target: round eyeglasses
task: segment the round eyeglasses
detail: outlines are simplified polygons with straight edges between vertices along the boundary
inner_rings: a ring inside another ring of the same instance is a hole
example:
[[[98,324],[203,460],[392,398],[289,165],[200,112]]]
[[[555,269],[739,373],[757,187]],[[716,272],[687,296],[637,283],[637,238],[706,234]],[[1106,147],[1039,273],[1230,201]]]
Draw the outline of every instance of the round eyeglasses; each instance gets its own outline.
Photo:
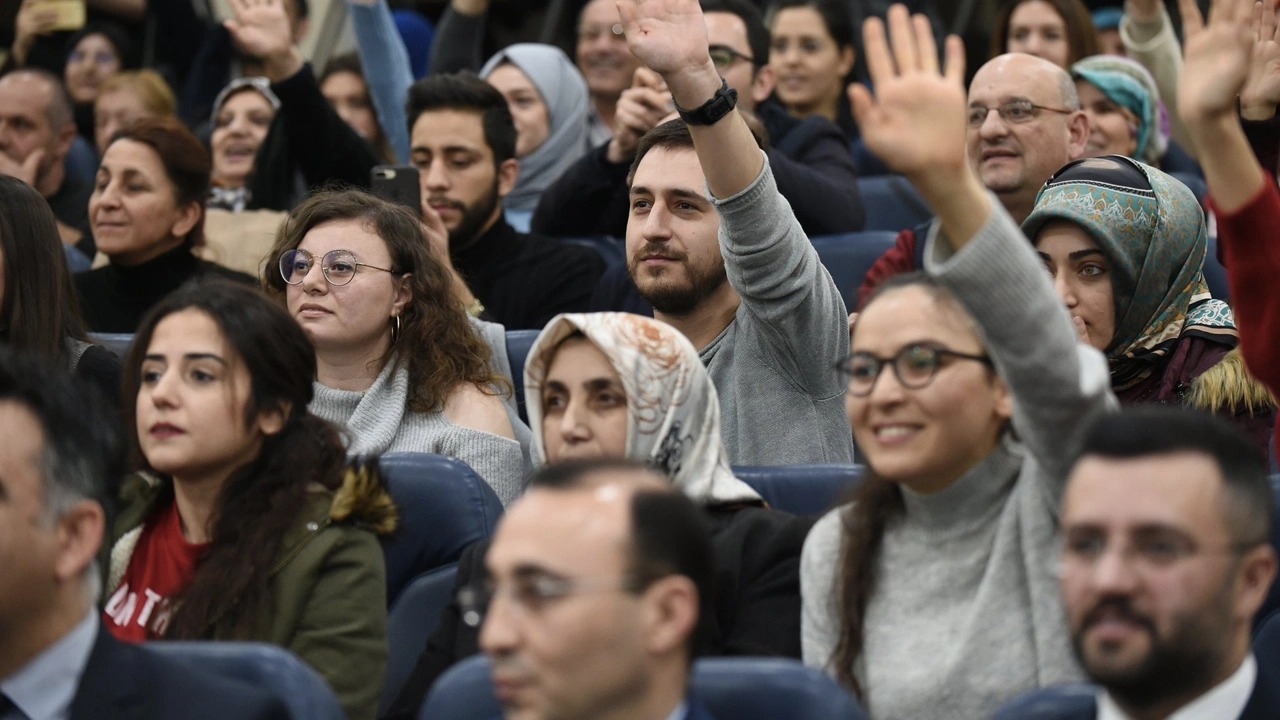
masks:
[[[398,275],[396,271],[371,265],[357,261],[354,254],[347,250],[332,250],[321,258],[320,265],[323,276],[330,285],[341,286],[350,283],[359,267],[363,267]],[[307,250],[296,249],[283,252],[279,258],[279,271],[286,284],[295,285],[302,283],[315,261],[313,256]]]
[[[994,368],[991,359],[984,355],[973,355],[927,345],[909,345],[890,358],[881,358],[867,352],[855,352],[836,365],[849,394],[858,397],[868,396],[872,391],[884,367],[891,366],[900,385],[909,389],[921,389],[930,383],[947,358],[977,361]]]

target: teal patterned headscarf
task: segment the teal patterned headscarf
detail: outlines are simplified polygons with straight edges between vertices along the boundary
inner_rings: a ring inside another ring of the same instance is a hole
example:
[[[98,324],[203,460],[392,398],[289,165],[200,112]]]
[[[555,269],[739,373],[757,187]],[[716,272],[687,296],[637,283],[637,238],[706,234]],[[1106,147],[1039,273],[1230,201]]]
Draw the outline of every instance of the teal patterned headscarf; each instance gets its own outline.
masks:
[[[1235,328],[1230,309],[1223,301],[1212,299],[1202,272],[1207,249],[1207,233],[1202,208],[1189,188],[1158,169],[1119,155],[1073,161],[1057,173],[1040,191],[1034,208],[1021,227],[1032,242],[1047,222],[1064,219],[1081,227],[1094,239],[1110,261],[1117,331],[1106,351],[1111,366],[1113,387],[1120,391],[1148,377],[1167,357],[1175,343],[1184,336],[1199,335],[1234,344]]]
[[[1086,81],[1096,87],[1115,104],[1132,112],[1137,119],[1135,158],[1154,165],[1166,154],[1168,144],[1167,131],[1164,127],[1162,106],[1158,88],[1153,77],[1142,65],[1128,58],[1108,55],[1095,55],[1079,61],[1070,66],[1073,79]]]

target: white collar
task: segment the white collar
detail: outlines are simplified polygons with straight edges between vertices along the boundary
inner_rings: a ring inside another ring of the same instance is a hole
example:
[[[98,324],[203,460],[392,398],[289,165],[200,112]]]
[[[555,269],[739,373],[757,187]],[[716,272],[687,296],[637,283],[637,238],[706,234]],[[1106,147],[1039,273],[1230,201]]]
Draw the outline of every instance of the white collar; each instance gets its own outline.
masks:
[[[1257,666],[1253,655],[1249,654],[1234,673],[1225,680],[1170,715],[1166,720],[1225,720],[1238,718],[1250,699],[1257,675]],[[1107,691],[1099,692],[1097,720],[1132,720],[1119,707]]]
[[[98,633],[98,614],[91,609],[75,627],[29,661],[23,667],[0,683],[0,690],[9,697],[20,711],[33,720],[57,719],[67,717]]]

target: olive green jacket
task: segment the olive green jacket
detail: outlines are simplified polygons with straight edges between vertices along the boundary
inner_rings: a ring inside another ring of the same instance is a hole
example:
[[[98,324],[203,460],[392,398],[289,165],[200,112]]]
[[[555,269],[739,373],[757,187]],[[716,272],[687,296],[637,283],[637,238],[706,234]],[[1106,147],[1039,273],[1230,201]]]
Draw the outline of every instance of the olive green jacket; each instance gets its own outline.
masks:
[[[231,617],[216,622],[208,634],[209,639],[269,642],[290,650],[319,673],[329,683],[350,720],[374,720],[387,662],[385,565],[376,534],[388,534],[395,528],[395,509],[381,481],[375,476],[349,472],[338,492],[316,491],[295,527],[283,538],[278,561],[272,571],[270,609],[254,632],[233,637]],[[106,598],[120,585],[145,521],[171,493],[165,492],[166,481],[147,475],[134,475],[125,482],[120,513],[113,524],[107,570]]]

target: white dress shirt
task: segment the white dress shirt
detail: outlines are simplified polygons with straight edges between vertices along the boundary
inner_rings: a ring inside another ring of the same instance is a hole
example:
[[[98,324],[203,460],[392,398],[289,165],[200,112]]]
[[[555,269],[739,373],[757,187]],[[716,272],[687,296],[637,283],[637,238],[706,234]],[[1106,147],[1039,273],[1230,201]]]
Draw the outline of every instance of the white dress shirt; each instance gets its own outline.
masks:
[[[23,667],[0,683],[0,691],[10,698],[19,714],[8,713],[2,720],[12,717],[28,720],[67,720],[70,708],[97,636],[99,622],[97,612],[93,609],[72,630],[31,660]]]

